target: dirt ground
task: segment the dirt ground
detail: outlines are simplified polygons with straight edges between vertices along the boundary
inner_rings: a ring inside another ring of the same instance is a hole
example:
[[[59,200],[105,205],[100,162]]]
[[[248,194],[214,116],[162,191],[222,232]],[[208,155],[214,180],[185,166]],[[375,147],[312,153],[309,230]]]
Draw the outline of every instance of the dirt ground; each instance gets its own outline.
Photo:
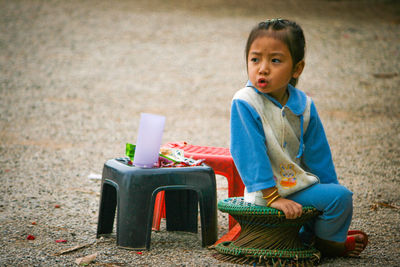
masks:
[[[200,233],[166,232],[163,221],[161,231],[152,233],[151,250],[140,252],[116,248],[115,232],[109,237],[96,240],[100,182],[87,176],[101,173],[104,162],[108,159],[124,156],[125,142],[136,143],[140,112],[166,115],[167,120],[162,142],[186,141],[192,144],[225,147],[229,146],[230,101],[235,91],[243,87],[247,79],[244,58],[245,41],[252,26],[265,19],[279,17],[295,20],[303,27],[307,42],[306,66],[298,86],[313,98],[328,136],[340,182],[354,192],[354,217],[350,228],[364,230],[369,234],[370,244],[359,258],[324,259],[321,266],[399,266],[400,258],[400,54],[400,1],[286,0],[282,1],[196,0],[80,1],[0,0],[0,180],[0,266],[74,266],[77,258],[97,253],[93,266],[232,266],[214,259],[210,250],[201,247]],[[226,178],[218,176],[218,200],[227,196]],[[219,213],[219,237],[228,231],[226,215]],[[85,243],[89,246],[61,255],[56,253]],[[27,240],[28,235],[34,236],[35,240]]]

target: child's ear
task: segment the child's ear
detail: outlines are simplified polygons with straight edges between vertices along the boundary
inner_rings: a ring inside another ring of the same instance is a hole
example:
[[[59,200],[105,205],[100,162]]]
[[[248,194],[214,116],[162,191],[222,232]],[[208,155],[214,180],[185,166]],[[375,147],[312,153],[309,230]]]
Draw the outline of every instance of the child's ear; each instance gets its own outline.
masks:
[[[301,61],[297,63],[293,70],[293,72],[292,77],[296,79],[298,79],[301,74],[303,70],[305,65],[305,61],[303,60],[301,60]]]

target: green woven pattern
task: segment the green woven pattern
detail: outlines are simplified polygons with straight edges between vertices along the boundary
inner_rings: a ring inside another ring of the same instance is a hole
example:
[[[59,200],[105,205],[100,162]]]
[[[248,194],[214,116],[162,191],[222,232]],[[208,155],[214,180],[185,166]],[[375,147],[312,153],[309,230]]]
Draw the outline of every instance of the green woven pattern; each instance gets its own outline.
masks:
[[[243,197],[234,197],[225,199],[218,202],[218,208],[220,211],[228,213],[233,216],[235,215],[246,216],[246,215],[251,216],[260,216],[264,217],[266,216],[273,217],[277,217],[282,219],[282,221],[286,220],[283,212],[277,209],[269,207],[260,206],[250,203],[244,201]],[[303,216],[299,218],[291,221],[299,221],[308,220],[320,212],[313,207],[303,207]]]
[[[240,224],[241,228],[240,236],[234,242],[225,242],[218,244],[215,248],[219,253],[215,258],[225,261],[244,264],[245,263],[262,263],[266,265],[281,266],[290,265],[311,266],[318,262],[320,257],[320,252],[314,248],[306,247],[302,244],[298,233],[303,224],[321,213],[313,207],[303,207],[303,212],[301,217],[294,219],[286,219],[282,211],[269,207],[259,206],[245,202],[242,197],[233,197],[218,202],[218,209],[233,216],[236,221]]]
[[[315,256],[319,256],[319,251],[313,248],[307,249],[282,249],[278,250],[264,249],[260,249],[241,247],[235,245],[234,242],[225,242],[218,244],[215,248],[218,252],[229,255],[251,257],[255,258],[264,257],[272,258],[289,259],[308,259]]]

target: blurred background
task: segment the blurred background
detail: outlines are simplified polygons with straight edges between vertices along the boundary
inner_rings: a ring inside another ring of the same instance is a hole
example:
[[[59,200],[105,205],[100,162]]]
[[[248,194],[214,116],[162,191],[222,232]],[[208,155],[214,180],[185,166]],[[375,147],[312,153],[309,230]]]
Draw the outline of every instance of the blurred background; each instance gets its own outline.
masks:
[[[313,98],[325,127],[341,182],[355,192],[355,219],[352,225],[370,232],[373,240],[361,263],[376,263],[390,265],[398,257],[400,215],[396,208],[381,208],[377,202],[399,205],[400,127],[400,41],[400,5],[398,1],[356,0],[255,1],[223,0],[182,0],[162,1],[158,0],[112,1],[89,0],[81,1],[0,0],[0,177],[3,186],[0,190],[0,224],[2,235],[0,251],[5,265],[15,265],[14,255],[42,255],[23,257],[22,263],[39,264],[55,260],[45,255],[58,248],[46,241],[54,236],[51,226],[68,228],[66,235],[76,243],[95,237],[97,218],[99,183],[86,179],[89,173],[100,173],[105,160],[124,155],[126,142],[135,143],[141,111],[162,115],[167,118],[162,142],[184,141],[197,145],[229,147],[230,104],[233,94],[245,85],[247,79],[244,50],[247,35],[256,23],[271,18],[286,18],[297,21],[303,28],[307,41],[306,66],[297,86]],[[171,264],[178,264],[185,258],[187,264],[208,265],[204,250],[196,246],[190,251],[196,256],[164,259]],[[32,229],[31,220],[43,221],[43,226],[34,228],[44,237],[33,245],[20,241]],[[156,260],[162,246],[155,245],[147,260]],[[129,261],[123,251],[111,255],[122,262]],[[51,207],[60,202],[65,209],[60,213]],[[342,261],[343,266],[360,262],[347,259]],[[221,223],[222,234],[228,228],[224,219]],[[226,184],[220,186],[221,197],[226,193]],[[62,258],[61,263],[69,264],[70,258]],[[145,259],[133,259],[146,264],[151,263]],[[183,253],[179,244],[174,253]]]

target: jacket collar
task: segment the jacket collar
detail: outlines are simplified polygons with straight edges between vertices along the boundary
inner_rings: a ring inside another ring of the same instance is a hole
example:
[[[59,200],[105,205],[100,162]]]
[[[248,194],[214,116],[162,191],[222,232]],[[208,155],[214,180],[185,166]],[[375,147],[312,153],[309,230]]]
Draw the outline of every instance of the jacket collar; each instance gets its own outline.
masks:
[[[305,93],[301,91],[289,84],[288,87],[289,94],[289,98],[285,106],[285,107],[290,109],[295,115],[299,116],[304,113],[306,106],[307,99]],[[280,108],[284,107],[275,99],[269,95],[265,93],[260,92],[259,90],[254,87],[250,81],[248,81],[246,85],[248,87],[252,87],[257,93],[262,95],[266,97],[272,102]]]

